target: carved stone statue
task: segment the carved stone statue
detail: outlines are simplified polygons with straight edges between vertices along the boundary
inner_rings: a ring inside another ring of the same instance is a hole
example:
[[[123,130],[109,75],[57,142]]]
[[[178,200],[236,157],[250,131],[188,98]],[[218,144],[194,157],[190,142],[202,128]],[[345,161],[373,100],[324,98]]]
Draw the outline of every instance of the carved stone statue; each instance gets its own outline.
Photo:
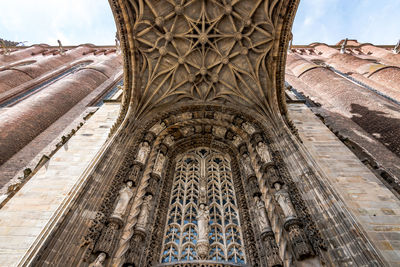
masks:
[[[198,222],[198,228],[199,240],[208,240],[208,228],[209,216],[209,212],[207,208],[204,204],[200,204],[200,205],[197,218]]]
[[[259,224],[259,230],[260,228],[261,233],[269,231],[271,231],[271,227],[267,215],[264,202],[257,196],[255,196],[254,199],[256,205],[255,208],[256,213],[258,222]]]
[[[140,213],[138,219],[136,226],[136,230],[137,229],[145,231],[147,223],[149,217],[150,207],[151,203],[152,195],[148,195],[146,196],[145,196]]]
[[[146,142],[142,142],[144,143],[141,143],[140,147],[136,160],[141,163],[144,164],[145,164],[147,157],[150,151],[150,147],[148,143]]]
[[[89,265],[89,267],[103,267],[104,265],[104,264],[106,257],[106,253],[103,252],[101,253],[97,256],[96,260]]]
[[[246,177],[248,177],[254,174],[254,172],[251,166],[251,162],[250,158],[248,154],[243,154],[242,159],[242,163]]]
[[[253,125],[247,122],[246,122],[242,124],[243,129],[249,134],[251,135],[252,134],[256,131]]]
[[[169,135],[168,136],[164,138],[163,143],[164,143],[169,146],[171,146],[175,143],[174,142],[173,136]]]
[[[201,177],[200,182],[199,194],[200,198],[200,203],[207,203],[207,178],[205,177]]]
[[[165,156],[161,153],[159,153],[157,157],[155,165],[154,164],[153,172],[158,175],[161,176],[164,163],[165,159]]]
[[[208,255],[209,246],[208,235],[209,229],[208,225],[209,219],[209,212],[207,208],[204,204],[200,204],[200,207],[199,207],[197,219],[198,223],[198,239],[196,247],[197,247],[197,253],[200,259],[206,259]]]
[[[241,137],[237,135],[236,134],[233,138],[233,142],[232,142],[234,146],[238,147],[243,141]]]
[[[262,142],[259,142],[257,145],[256,150],[258,154],[261,158],[264,163],[267,163],[271,162],[271,156],[270,158],[269,150],[266,144]]]
[[[225,127],[215,126],[214,126],[212,130],[213,130],[213,134],[218,137],[220,138],[224,138],[225,136],[225,134],[227,130]]]
[[[276,190],[275,194],[275,198],[276,200],[279,204],[282,209],[286,219],[292,218],[296,218],[296,213],[293,205],[291,201],[288,193],[286,189],[282,188],[280,183],[275,183],[274,186]]]
[[[156,124],[149,130],[151,131],[157,135],[166,127],[164,122],[161,122]]]
[[[111,218],[116,218],[122,220],[123,215],[124,215],[130,200],[132,198],[133,194],[133,185],[132,181],[128,181],[125,187],[123,188],[119,191],[119,195],[117,199],[117,204],[111,216]]]

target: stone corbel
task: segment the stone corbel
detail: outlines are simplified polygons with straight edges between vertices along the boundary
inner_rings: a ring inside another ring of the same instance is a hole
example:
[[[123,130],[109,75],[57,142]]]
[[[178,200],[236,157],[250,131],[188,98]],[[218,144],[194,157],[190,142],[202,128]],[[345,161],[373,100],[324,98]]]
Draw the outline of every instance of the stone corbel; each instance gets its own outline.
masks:
[[[279,255],[279,248],[277,245],[273,231],[270,231],[262,233],[261,238],[264,248],[266,252],[267,265],[273,267],[282,267],[283,265],[282,261]]]

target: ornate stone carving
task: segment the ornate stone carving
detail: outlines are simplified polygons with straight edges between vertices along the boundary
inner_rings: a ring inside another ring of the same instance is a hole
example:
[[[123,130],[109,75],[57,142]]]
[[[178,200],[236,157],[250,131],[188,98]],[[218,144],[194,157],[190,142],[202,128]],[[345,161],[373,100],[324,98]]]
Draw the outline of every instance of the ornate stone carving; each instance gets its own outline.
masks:
[[[258,183],[257,178],[255,175],[248,177],[248,186],[250,193],[250,197],[259,196],[257,197],[261,196],[261,192],[260,192]]]
[[[136,229],[141,231],[146,232],[147,220],[148,222],[150,208],[151,206],[152,195],[148,195],[144,197],[144,201],[143,201],[140,213],[135,227],[136,227]]]
[[[308,242],[308,241],[300,227],[298,220],[293,219],[295,220],[287,221],[285,224],[285,229],[288,231],[289,235],[289,239],[293,249],[293,251],[297,260],[303,260],[303,259],[313,255],[313,252]]]
[[[126,254],[126,262],[123,266],[130,266],[128,265],[135,266],[140,266],[140,261],[142,254],[144,244],[146,235],[143,231],[135,231],[134,235],[133,236],[130,241],[129,249]]]
[[[234,186],[238,203],[237,205],[241,207],[241,211],[237,214],[240,216],[241,226],[244,235],[243,238],[243,242],[246,249],[246,257],[250,266],[260,266],[260,265],[256,243],[248,210],[242,186],[241,177],[235,154],[229,154],[232,161],[232,166]],[[169,220],[168,211],[167,213],[170,198],[171,198],[173,179],[166,179],[160,196],[159,205],[152,230],[151,241],[147,247],[146,253],[147,257],[145,263],[142,262],[143,266],[152,266],[160,262],[159,252],[163,251],[163,247],[161,247],[164,230],[165,222]],[[204,146],[204,137],[200,136],[194,139],[187,140],[183,143],[178,143],[178,146],[171,149],[171,153],[168,157],[173,159],[175,154],[197,146]],[[173,175],[175,165],[171,165],[174,161],[168,161],[169,166],[166,170],[166,177]],[[225,148],[219,141],[213,143],[213,148],[217,147],[226,153],[231,153],[232,151]],[[208,138],[212,138],[209,135]]]
[[[103,267],[107,256],[106,253],[102,252],[103,253],[100,253],[97,257],[95,261],[90,264],[89,263],[89,267]]]
[[[260,232],[262,233],[271,231],[271,227],[267,215],[264,202],[257,196],[255,196],[254,199],[255,204],[255,208],[254,209],[257,216],[257,220]]]
[[[293,248],[294,253],[297,260],[301,260],[314,254],[309,244],[307,239],[303,233],[302,229],[300,227],[300,222],[297,217],[296,212],[288,194],[287,190],[281,188],[281,184],[275,182],[274,186],[276,191],[275,194],[275,198],[284,213],[285,219],[284,227],[288,231],[291,244]]]
[[[249,155],[247,154],[243,154],[242,157],[241,161],[244,171],[246,178],[251,176],[254,175],[254,171],[251,165],[251,161]]]
[[[172,105],[182,99],[188,100],[209,101],[240,103],[264,113],[268,113],[268,96],[266,92],[271,86],[269,71],[270,65],[266,63],[275,38],[275,25],[272,18],[273,12],[278,5],[276,1],[263,3],[251,1],[238,1],[228,4],[221,0],[211,1],[202,1],[198,0],[187,2],[183,5],[177,2],[166,1],[162,6],[155,0],[149,1],[132,1],[137,9],[143,11],[134,18],[132,28],[134,45],[137,50],[137,69],[142,71],[137,77],[141,86],[135,90],[141,90],[136,95],[140,96],[135,103],[135,112],[140,114],[150,110],[157,105],[167,104]]]
[[[159,189],[159,185],[160,179],[161,178],[158,174],[152,173],[151,173],[148,181],[148,185],[146,190],[146,194],[156,195]]]
[[[152,132],[156,135],[159,135],[160,132],[166,128],[164,127],[166,127],[164,122],[160,122],[156,124],[149,130]]]
[[[108,255],[112,255],[112,253],[115,247],[116,243],[116,238],[118,235],[119,230],[121,223],[121,222],[113,220],[111,220],[103,229],[100,237],[96,244],[96,251],[104,252]]]
[[[243,129],[250,135],[251,135],[256,132],[256,130],[252,124],[248,122],[244,122],[242,125]]]
[[[279,255],[279,247],[277,246],[274,234],[272,231],[268,231],[270,232],[264,232],[261,238],[266,252],[267,264],[267,266],[275,267],[279,267],[283,266],[282,260],[281,259]]]
[[[276,169],[273,165],[268,165],[264,170],[263,179],[265,179],[265,182],[270,185],[271,188],[274,188],[274,184],[277,183],[281,184],[282,186],[284,183],[284,182],[280,175],[278,173]]]
[[[267,146],[264,142],[259,142],[256,147],[256,150],[258,154],[263,162],[263,164],[268,164],[272,162],[271,156],[270,155],[269,150]]]
[[[165,160],[165,158],[164,154],[160,153],[158,153],[155,164],[153,168],[153,173],[154,173],[160,176],[162,175],[163,168]]]
[[[181,130],[180,130],[183,136],[186,137],[193,135],[195,131],[193,127],[192,126],[189,126],[181,128]]]
[[[111,218],[114,218],[123,221],[123,217],[125,213],[128,206],[129,202],[133,195],[133,187],[132,189],[133,184],[132,181],[128,181],[125,187],[120,190],[119,193],[117,200],[117,203],[111,216]]]
[[[289,196],[287,189],[281,187],[281,184],[275,182],[274,186],[276,191],[274,195],[276,200],[281,208],[284,214],[286,220],[292,219],[297,217],[296,212],[292,203]]]
[[[145,164],[147,157],[150,151],[150,146],[148,142],[142,142],[140,146],[137,157],[136,158],[137,161],[143,164]]]
[[[236,135],[233,137],[233,141],[232,144],[237,147],[244,142],[243,141],[243,140],[240,136]]]
[[[213,135],[217,136],[215,137],[224,138],[225,136],[225,134],[227,130],[225,127],[215,126],[213,128]]]
[[[233,115],[225,113],[219,112],[214,112],[214,117],[216,120],[223,121],[231,122],[233,118]]]
[[[173,146],[174,142],[174,139],[172,135],[169,135],[165,137],[163,141],[166,145],[170,147]]]
[[[142,165],[138,163],[134,163],[134,164],[131,171],[129,175],[129,180],[131,180],[134,184],[135,185],[139,184],[138,183],[139,176],[141,172],[142,166]]]
[[[197,219],[198,225],[198,238],[196,247],[198,256],[201,259],[207,259],[209,247],[209,243],[208,238],[209,228],[208,224],[210,219],[209,214],[208,208],[204,204],[200,204],[198,211]]]

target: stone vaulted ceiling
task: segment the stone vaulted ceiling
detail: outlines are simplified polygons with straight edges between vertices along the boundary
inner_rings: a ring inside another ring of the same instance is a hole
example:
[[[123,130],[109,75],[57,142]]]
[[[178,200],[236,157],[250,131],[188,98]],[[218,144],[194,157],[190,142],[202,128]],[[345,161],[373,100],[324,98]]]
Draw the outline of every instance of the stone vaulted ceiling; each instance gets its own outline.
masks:
[[[283,36],[283,29],[290,30],[292,19],[298,1],[260,0],[153,0],[121,1],[111,2],[120,32],[122,48],[125,53],[125,71],[133,73],[132,77],[127,76],[126,93],[127,99],[131,104],[131,112],[138,117],[159,106],[172,105],[178,102],[191,101],[210,103],[227,103],[246,108],[250,108],[262,114],[271,114],[274,105],[279,105],[280,92],[277,91],[277,73],[281,68],[280,61],[284,62],[285,52],[279,57],[279,47],[286,52],[287,36]]]

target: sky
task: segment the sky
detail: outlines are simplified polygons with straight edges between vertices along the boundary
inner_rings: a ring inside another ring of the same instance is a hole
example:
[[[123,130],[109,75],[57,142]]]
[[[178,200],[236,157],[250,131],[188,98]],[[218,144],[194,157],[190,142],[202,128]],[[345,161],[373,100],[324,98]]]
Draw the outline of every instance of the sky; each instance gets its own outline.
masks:
[[[76,45],[86,43],[92,43],[98,45],[113,45],[116,29],[112,13],[107,0],[17,0],[7,1],[3,0],[0,9],[0,38],[15,41],[27,41],[25,45],[44,43],[51,45],[56,45],[59,38],[64,45]],[[329,44],[335,44],[344,38],[355,39],[362,43],[387,44],[394,45],[400,38],[400,0],[301,0],[293,27],[293,33],[294,37],[293,44],[309,44],[315,42],[323,42]]]

